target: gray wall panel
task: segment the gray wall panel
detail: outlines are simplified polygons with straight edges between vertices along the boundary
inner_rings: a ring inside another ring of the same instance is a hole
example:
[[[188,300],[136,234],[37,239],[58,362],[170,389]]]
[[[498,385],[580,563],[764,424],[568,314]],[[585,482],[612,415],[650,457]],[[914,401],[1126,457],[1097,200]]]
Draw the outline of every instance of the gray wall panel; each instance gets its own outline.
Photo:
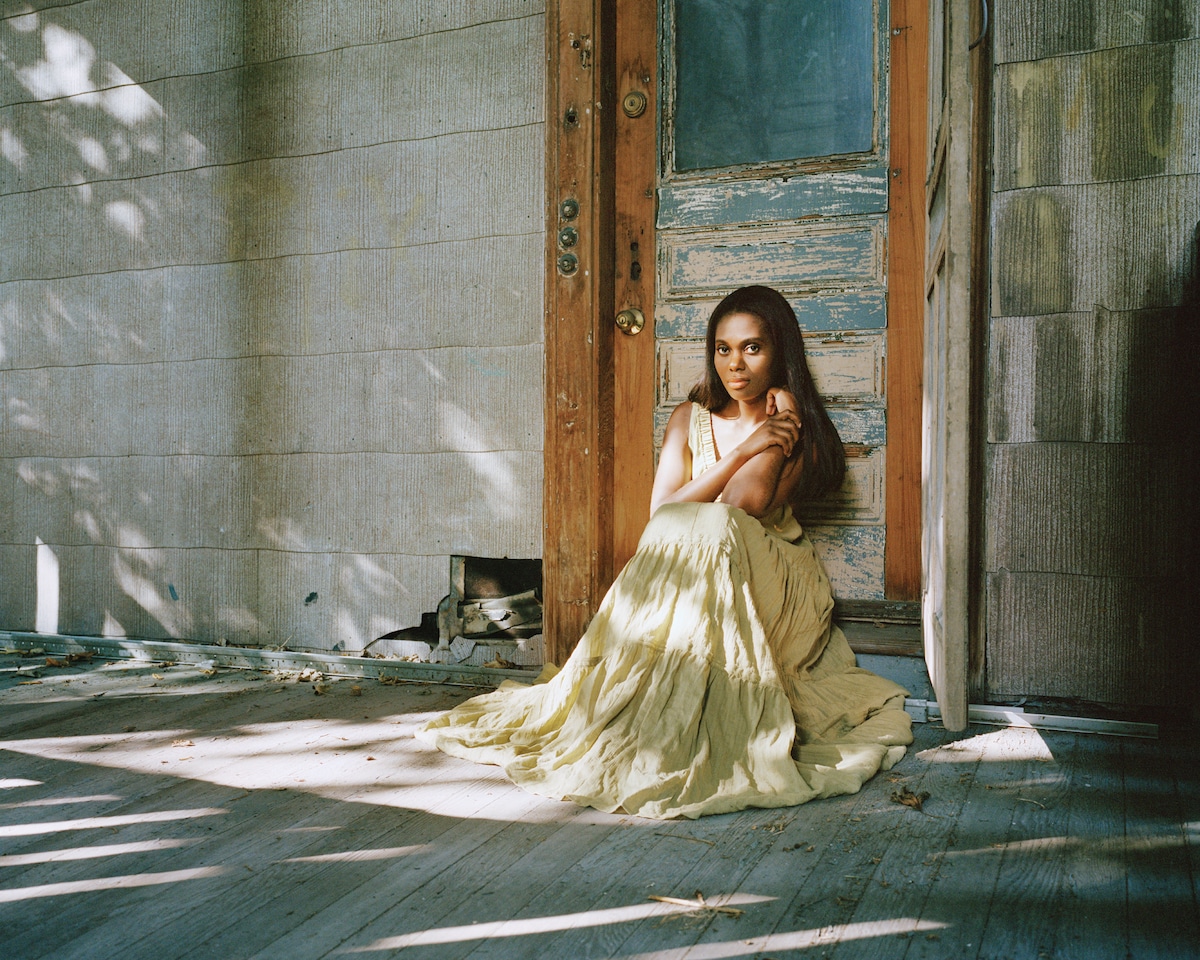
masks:
[[[281,643],[309,649],[359,649],[377,634],[416,623],[448,590],[449,554],[538,556],[541,527],[544,16],[541,0],[286,0],[89,0],[23,5],[27,15],[0,19],[0,507],[0,627],[33,627],[37,614],[36,537],[59,559],[60,630]]]

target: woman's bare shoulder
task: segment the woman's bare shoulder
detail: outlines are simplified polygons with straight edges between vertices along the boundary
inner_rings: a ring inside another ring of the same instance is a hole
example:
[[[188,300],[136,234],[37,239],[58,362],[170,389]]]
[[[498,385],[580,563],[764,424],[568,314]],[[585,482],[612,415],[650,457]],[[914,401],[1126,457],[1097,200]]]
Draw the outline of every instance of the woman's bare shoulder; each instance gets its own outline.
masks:
[[[671,415],[669,422],[681,420],[685,423],[690,422],[691,414],[694,404],[690,401],[684,401],[676,406]]]
[[[688,400],[676,406],[672,412],[667,424],[664,435],[664,444],[668,442],[674,437],[682,438],[685,443],[690,431],[693,404]]]

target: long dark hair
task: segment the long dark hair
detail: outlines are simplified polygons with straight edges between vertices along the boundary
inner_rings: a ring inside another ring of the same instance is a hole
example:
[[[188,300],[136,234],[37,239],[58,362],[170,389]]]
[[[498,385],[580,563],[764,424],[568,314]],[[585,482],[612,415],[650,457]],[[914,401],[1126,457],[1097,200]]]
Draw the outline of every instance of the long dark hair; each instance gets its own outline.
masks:
[[[775,353],[772,385],[785,387],[795,396],[802,427],[799,444],[803,465],[800,480],[791,499],[796,502],[820,497],[839,488],[845,475],[845,455],[843,445],[817,391],[807,364],[802,336],[796,315],[790,304],[779,292],[765,286],[755,285],[741,288],[726,296],[712,312],[707,326],[705,375],[689,392],[689,399],[712,411],[720,411],[730,402],[730,397],[714,365],[716,330],[720,320],[733,313],[747,313],[759,319]]]

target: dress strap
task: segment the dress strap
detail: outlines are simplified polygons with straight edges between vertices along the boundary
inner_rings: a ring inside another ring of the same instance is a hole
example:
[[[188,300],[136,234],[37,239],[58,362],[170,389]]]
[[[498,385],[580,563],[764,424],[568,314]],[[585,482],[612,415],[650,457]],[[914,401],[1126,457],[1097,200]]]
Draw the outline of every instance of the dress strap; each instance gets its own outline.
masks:
[[[716,449],[712,429],[711,413],[699,403],[692,402],[689,436],[689,445],[692,451],[692,473],[693,479],[716,464],[719,458]]]

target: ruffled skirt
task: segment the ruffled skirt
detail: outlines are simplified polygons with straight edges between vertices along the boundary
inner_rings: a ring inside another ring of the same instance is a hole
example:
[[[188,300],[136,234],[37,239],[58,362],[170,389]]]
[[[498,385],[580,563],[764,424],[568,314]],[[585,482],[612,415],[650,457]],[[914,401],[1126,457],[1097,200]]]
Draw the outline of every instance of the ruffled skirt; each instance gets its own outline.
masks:
[[[858,790],[865,780],[899,760],[912,737],[902,687],[858,667],[841,631],[831,626],[832,596],[825,572],[806,537],[793,544],[772,534],[743,511],[720,504],[681,503],[660,507],[646,528],[637,551],[613,585],[570,659],[549,681],[528,686],[511,683],[462,704],[418,729],[417,737],[456,757],[499,765],[516,784],[538,795],[571,800],[603,810],[655,818],[694,817],[754,807],[781,807]]]

